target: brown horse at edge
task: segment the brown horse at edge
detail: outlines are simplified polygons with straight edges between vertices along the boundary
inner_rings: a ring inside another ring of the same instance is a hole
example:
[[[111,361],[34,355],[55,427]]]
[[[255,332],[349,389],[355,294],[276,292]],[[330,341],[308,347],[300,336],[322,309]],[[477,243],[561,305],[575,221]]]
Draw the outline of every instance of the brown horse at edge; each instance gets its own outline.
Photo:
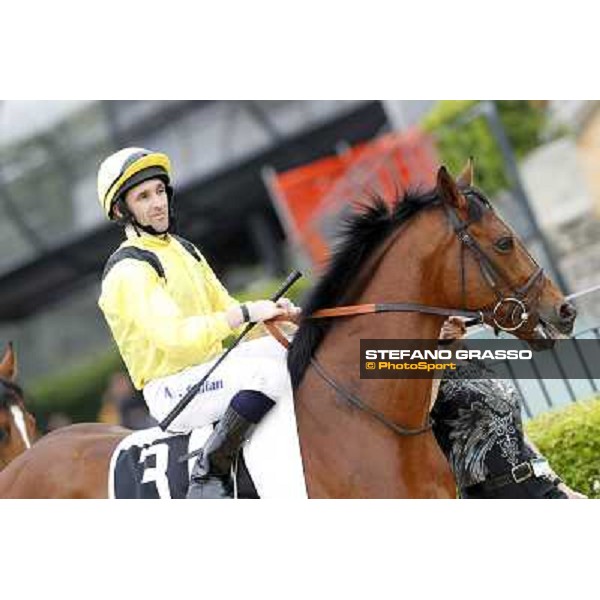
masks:
[[[532,343],[572,332],[574,311],[554,284],[541,272],[521,242],[487,203],[466,193],[473,183],[471,162],[456,182],[442,166],[438,173],[436,189],[425,195],[408,195],[391,209],[381,201],[352,218],[348,237],[309,298],[302,322],[290,351],[290,369],[295,380],[295,409],[308,495],[315,498],[455,498],[455,487],[451,472],[430,430],[414,436],[399,436],[368,414],[343,403],[337,393],[312,369],[309,356],[314,355],[329,374],[391,422],[413,429],[425,428],[431,404],[432,379],[361,380],[358,375],[357,348],[359,339],[437,339],[445,316],[410,312],[373,314],[326,320],[326,325],[316,327],[310,313],[325,307],[386,302],[408,302],[437,307],[459,307],[480,310],[495,305],[498,297],[475,256],[464,249],[448,217],[449,210],[468,226],[468,231],[506,283],[505,298],[528,282],[536,282],[531,299],[527,289],[527,321],[514,334]],[[108,493],[108,470],[111,453],[129,430],[102,424],[81,424],[62,428],[40,439],[35,445],[12,461],[0,474],[0,498],[106,498]],[[9,378],[9,374],[0,372],[0,377]]]

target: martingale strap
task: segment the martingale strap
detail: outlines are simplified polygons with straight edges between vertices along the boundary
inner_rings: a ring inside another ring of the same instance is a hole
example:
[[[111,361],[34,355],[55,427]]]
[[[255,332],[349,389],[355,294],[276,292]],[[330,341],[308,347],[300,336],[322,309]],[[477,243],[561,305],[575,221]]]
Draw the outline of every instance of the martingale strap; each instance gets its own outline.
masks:
[[[353,407],[363,411],[384,425],[398,435],[405,436],[418,435],[428,431],[432,428],[433,423],[428,413],[427,417],[427,422],[424,426],[413,429],[409,427],[395,423],[389,419],[384,415],[370,406],[356,395],[348,390],[340,383],[333,378],[317,360],[314,356],[310,361],[316,372],[335,392],[340,397]],[[286,350],[290,347],[290,343],[283,332],[279,329],[274,321],[268,321],[263,324],[267,330]]]
[[[427,416],[427,421],[425,425],[421,427],[412,429],[396,423],[387,418],[383,414],[369,406],[356,395],[345,388],[330,376],[316,359],[312,356],[311,364],[320,377],[343,399],[352,406],[366,413],[400,436],[412,436],[421,434],[431,430],[433,424],[429,413]]]
[[[311,363],[317,373],[336,393],[341,398],[354,407],[366,413],[400,436],[412,436],[421,434],[429,431],[432,427],[433,423],[429,414],[427,416],[427,423],[422,427],[413,429],[393,422],[384,415],[367,404],[355,394],[348,390],[333,378],[317,360],[313,357]],[[267,330],[284,348],[288,349],[290,344],[284,333],[279,329],[276,323],[273,321],[262,323]]]

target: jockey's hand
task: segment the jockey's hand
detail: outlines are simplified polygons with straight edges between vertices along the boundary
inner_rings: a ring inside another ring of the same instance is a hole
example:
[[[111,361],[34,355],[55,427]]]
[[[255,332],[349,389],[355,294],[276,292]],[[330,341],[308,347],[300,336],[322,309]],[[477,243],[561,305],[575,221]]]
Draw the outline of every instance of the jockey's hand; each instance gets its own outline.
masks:
[[[439,339],[448,340],[452,340],[461,339],[466,333],[466,327],[464,323],[464,318],[456,316],[451,316],[446,320],[442,326]]]
[[[270,320],[276,317],[283,316],[287,312],[285,308],[270,300],[257,300],[259,301],[247,302],[246,304],[250,317],[250,322],[262,322]]]
[[[276,301],[277,306],[284,309],[284,318],[288,318],[292,321],[299,317],[301,312],[301,308],[295,305],[292,301],[287,298],[281,298]]]

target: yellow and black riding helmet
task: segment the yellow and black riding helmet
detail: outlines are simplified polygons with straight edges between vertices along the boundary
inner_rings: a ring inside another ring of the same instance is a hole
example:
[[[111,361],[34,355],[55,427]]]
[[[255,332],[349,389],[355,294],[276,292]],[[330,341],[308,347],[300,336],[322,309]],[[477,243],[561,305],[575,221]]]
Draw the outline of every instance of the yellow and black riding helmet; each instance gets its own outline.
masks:
[[[150,179],[156,178],[161,179],[165,182],[169,199],[170,224],[169,231],[174,225],[173,191],[170,184],[172,176],[171,164],[167,155],[142,148],[131,147],[122,149],[111,155],[103,161],[99,168],[97,184],[99,200],[104,213],[109,220],[116,220],[113,209],[116,203],[123,199],[126,192],[135,186]],[[122,211],[127,215],[125,221],[132,222],[138,227],[151,233],[157,233],[150,227],[145,227],[134,221],[128,210],[122,204]]]

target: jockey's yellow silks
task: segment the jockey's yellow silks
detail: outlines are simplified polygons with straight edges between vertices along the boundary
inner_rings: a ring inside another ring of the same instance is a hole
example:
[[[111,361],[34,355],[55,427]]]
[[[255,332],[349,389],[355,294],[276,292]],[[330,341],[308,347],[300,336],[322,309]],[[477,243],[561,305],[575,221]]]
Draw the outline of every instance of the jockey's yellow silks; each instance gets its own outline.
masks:
[[[228,293],[205,260],[199,262],[172,236],[138,235],[127,227],[127,238],[120,247],[132,246],[155,253],[164,269],[167,278],[161,278],[151,266],[143,261],[128,259],[118,262],[108,273],[103,281],[99,305],[106,319],[136,388],[141,389],[151,380],[178,372],[186,368],[209,360],[222,352],[222,340],[237,331],[231,329],[225,317],[225,311],[237,302]]]

